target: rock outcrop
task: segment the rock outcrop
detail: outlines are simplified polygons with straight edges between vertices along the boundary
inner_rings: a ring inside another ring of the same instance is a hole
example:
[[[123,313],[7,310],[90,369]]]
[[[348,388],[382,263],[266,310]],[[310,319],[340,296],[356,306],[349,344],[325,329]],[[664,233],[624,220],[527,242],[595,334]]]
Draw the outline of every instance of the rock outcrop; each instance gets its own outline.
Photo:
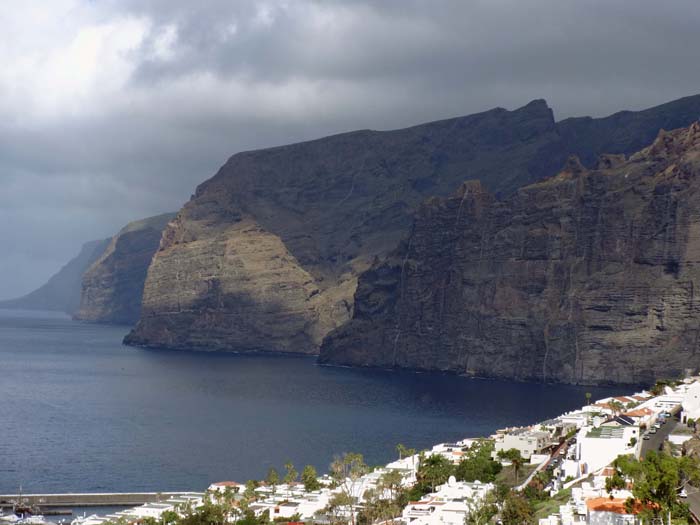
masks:
[[[320,362],[335,364],[446,371],[468,375],[576,383],[641,383],[700,367],[700,302],[694,293],[700,286],[700,124],[660,135],[651,145],[627,159],[620,155],[602,156],[597,169],[586,169],[577,158],[571,158],[557,176],[525,187],[501,202],[480,182],[465,182],[456,194],[444,199],[431,198],[417,211],[410,235],[386,261],[378,262],[360,277],[352,321],[330,334],[323,343]]]
[[[22,297],[4,301],[0,301],[0,308],[7,309],[46,310],[63,312],[73,315],[80,306],[81,284],[82,276],[86,269],[95,262],[104,251],[111,239],[89,241],[83,245],[78,255],[72,259],[55,274],[43,285],[39,288]]]
[[[515,111],[496,110],[389,132],[357,131],[299,144],[237,154],[230,159],[211,180],[205,182],[167,228],[149,271],[144,290],[142,316],[125,342],[142,346],[210,350],[316,353],[325,335],[351,319],[357,276],[393,250],[409,230],[415,210],[428,196],[447,196],[467,178],[477,179],[499,198],[510,194],[517,188],[555,173],[571,152],[598,153],[596,143],[604,143],[612,153],[629,153],[626,133],[614,127],[616,120],[597,126],[598,119],[569,122],[562,130],[544,101],[539,100]],[[700,97],[694,97],[675,108],[674,118],[690,123],[700,111]],[[656,133],[656,120],[652,111],[641,119],[632,114],[620,123]],[[595,140],[580,140],[587,132],[602,135]]]
[[[144,283],[147,270],[153,256],[159,245],[163,229],[175,214],[164,214],[130,223],[111,239],[95,261],[87,269],[82,276],[80,306],[74,317],[79,320],[119,324],[135,324],[140,314]]]

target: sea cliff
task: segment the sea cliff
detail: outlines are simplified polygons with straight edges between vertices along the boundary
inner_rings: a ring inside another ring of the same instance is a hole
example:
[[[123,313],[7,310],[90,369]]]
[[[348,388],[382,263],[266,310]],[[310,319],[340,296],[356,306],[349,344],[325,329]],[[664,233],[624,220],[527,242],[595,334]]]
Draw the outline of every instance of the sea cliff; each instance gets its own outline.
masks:
[[[501,202],[479,181],[466,182],[449,198],[431,198],[417,211],[410,235],[388,259],[378,262],[360,276],[352,321],[332,333],[322,344],[321,363],[444,371],[470,375],[577,383],[641,383],[667,376],[677,376],[700,365],[700,304],[695,296],[700,280],[700,123],[689,127],[659,134],[653,144],[628,158],[623,155],[603,155],[595,169],[588,169],[572,157],[557,176],[523,187]]]
[[[175,214],[163,214],[130,223],[120,230],[112,239],[97,259],[87,268],[82,276],[81,285],[80,306],[74,317],[79,320],[133,325],[139,317],[145,277],[152,258],[159,245],[163,228]]]

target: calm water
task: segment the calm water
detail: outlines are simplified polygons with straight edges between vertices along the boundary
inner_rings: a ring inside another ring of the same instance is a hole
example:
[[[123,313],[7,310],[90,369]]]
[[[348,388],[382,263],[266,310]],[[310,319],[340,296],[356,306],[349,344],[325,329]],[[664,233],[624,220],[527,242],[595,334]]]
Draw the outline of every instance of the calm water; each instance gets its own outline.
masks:
[[[20,482],[26,492],[203,490],[212,480],[262,478],[271,464],[279,468],[289,459],[299,468],[310,462],[324,472],[335,453],[361,451],[371,465],[393,460],[396,442],[417,448],[470,436],[486,435],[500,427],[542,420],[583,404],[586,390],[601,398],[613,390],[462,379],[450,376],[318,367],[311,358],[267,357],[142,350],[121,346],[125,328],[76,323],[61,315],[0,311],[0,492],[15,492]]]

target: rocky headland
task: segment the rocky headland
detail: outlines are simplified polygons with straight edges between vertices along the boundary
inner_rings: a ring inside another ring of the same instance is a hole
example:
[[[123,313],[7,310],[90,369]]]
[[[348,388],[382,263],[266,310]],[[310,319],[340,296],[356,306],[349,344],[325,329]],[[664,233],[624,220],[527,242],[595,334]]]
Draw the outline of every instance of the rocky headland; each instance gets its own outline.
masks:
[[[81,285],[80,306],[74,316],[77,320],[132,325],[138,320],[141,308],[141,301],[146,273],[154,253],[158,248],[164,227],[175,215],[170,213],[135,221],[127,225],[111,238],[99,256],[84,272],[81,277]]]

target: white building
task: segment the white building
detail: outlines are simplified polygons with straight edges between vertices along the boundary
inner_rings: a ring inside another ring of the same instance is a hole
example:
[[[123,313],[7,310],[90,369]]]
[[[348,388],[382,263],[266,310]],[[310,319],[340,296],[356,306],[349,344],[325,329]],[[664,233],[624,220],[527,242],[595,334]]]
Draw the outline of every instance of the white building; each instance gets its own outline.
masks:
[[[303,489],[303,485],[297,484],[289,485],[283,484],[274,488],[270,487],[259,487],[255,490],[260,499],[248,507],[258,516],[267,511],[271,520],[278,518],[290,518],[298,514],[303,521],[313,518],[316,513],[324,509],[328,504],[333,492],[328,487],[312,492],[307,492]]]
[[[188,506],[195,508],[202,505],[205,495],[201,493],[183,493],[168,499],[162,502],[149,503],[112,514],[101,516],[94,515],[80,520],[82,525],[99,525],[121,521],[125,521],[128,523],[137,523],[146,518],[153,518],[157,520],[167,511],[176,512],[182,516],[181,509]]]
[[[241,484],[233,481],[222,481],[213,483],[207,488],[208,492],[215,493],[219,493],[223,494],[229,491],[235,494],[244,491],[245,487]]]
[[[695,381],[685,389],[681,403],[682,407],[681,418],[681,422],[686,423],[690,419],[696,420],[700,418],[700,382]]]
[[[546,518],[541,518],[539,521],[539,525],[575,525],[580,524],[582,525],[586,523],[586,515],[578,513],[576,505],[570,503],[559,506],[559,512],[551,515]]]
[[[518,450],[524,459],[528,459],[534,454],[541,454],[552,445],[550,434],[546,432],[532,430],[525,428],[511,431],[496,437],[495,448],[494,454],[498,455],[498,452],[513,449]]]
[[[607,497],[595,498],[586,500],[586,504],[588,511],[588,525],[635,525],[638,521],[637,516],[637,512],[629,513],[625,507],[625,499],[617,498],[611,499]]]
[[[616,426],[604,424],[598,427],[585,427],[580,430],[577,436],[577,442],[575,446],[575,457],[579,464],[579,470],[581,475],[593,473],[608,465],[619,455],[633,454],[638,458],[642,443],[639,427],[635,425],[623,426]]]
[[[674,391],[667,387],[667,393],[649,399],[637,407],[641,409],[646,408],[650,409],[654,414],[653,421],[655,421],[658,415],[664,412],[676,413],[676,412],[680,411],[684,398],[684,393]]]
[[[420,456],[417,454],[388,463],[385,468],[388,470],[398,470],[402,475],[403,482],[401,483],[405,486],[412,486],[417,481],[416,477],[418,468],[420,464]]]
[[[458,464],[463,458],[465,454],[464,449],[470,447],[475,441],[466,439],[455,443],[443,443],[433,446],[428,455],[441,455],[450,461],[454,464]]]
[[[457,482],[454,477],[450,477],[448,483],[438,486],[435,492],[427,495],[417,502],[411,502],[403,509],[402,518],[404,523],[414,525],[463,525],[470,511],[489,491],[493,490],[493,485],[481,483],[477,481],[472,483],[466,482]]]

